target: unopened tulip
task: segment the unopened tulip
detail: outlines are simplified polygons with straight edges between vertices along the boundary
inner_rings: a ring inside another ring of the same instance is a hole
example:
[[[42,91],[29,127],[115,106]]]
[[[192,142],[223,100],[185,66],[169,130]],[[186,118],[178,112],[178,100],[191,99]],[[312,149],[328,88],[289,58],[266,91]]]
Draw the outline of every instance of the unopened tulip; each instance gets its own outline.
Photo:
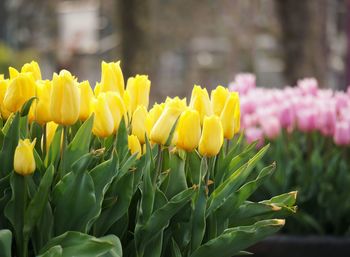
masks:
[[[126,109],[123,101],[119,94],[116,92],[115,92],[110,91],[106,93],[105,92],[106,96],[107,103],[112,115],[114,123],[113,122],[114,126],[113,132],[115,132],[118,130],[120,123],[121,120],[124,116],[126,112]]]
[[[146,131],[148,138],[150,135],[151,129],[152,129],[154,125],[157,121],[162,113],[164,109],[164,103],[162,104],[156,104],[158,103],[154,104],[150,111],[148,113],[146,120]]]
[[[147,114],[148,115],[146,108],[143,106],[141,105],[137,107],[133,114],[132,119],[131,125],[132,127],[132,134],[138,137],[138,139],[142,145],[145,143],[146,125]]]
[[[197,85],[195,85],[192,91],[190,105],[191,108],[197,110],[200,116],[201,122],[202,124],[203,122],[204,116],[209,116],[213,114],[211,105],[208,93],[206,89],[201,87]]]
[[[137,158],[138,160],[141,156],[141,146],[139,141],[137,137],[138,136],[133,135],[129,135],[128,138],[128,147],[132,155],[133,154],[137,153]]]
[[[219,85],[216,89],[212,90],[211,95],[211,103],[213,111],[215,115],[220,116],[222,111],[224,108],[226,101],[230,94],[227,88],[223,88],[225,87]]]
[[[108,105],[106,95],[105,93],[100,93],[96,100],[93,101],[92,110],[93,108],[94,117],[93,128],[92,130],[93,134],[97,136],[102,138],[110,136],[113,132],[114,128],[114,123],[113,116]]]
[[[149,103],[149,99],[150,87],[151,83],[147,76],[145,75],[137,75],[134,77],[128,78],[126,91],[127,91],[130,98],[129,107],[131,115],[135,110],[136,110],[137,106],[141,105],[145,107],[147,110]]]
[[[241,116],[240,105],[240,101],[239,96],[237,92],[234,92],[230,94],[235,94],[236,96],[237,101],[235,110],[234,115],[235,124],[234,129],[234,134],[237,134],[240,130],[241,124],[240,126],[241,120]]]
[[[29,175],[33,173],[35,171],[36,167],[33,151],[36,142],[36,138],[31,143],[29,139],[22,140],[20,139],[18,144],[15,150],[14,159],[14,168],[15,172],[23,176]]]
[[[31,98],[35,96],[36,87],[35,82],[32,75],[29,73],[21,73],[11,81],[6,92],[4,99],[4,107],[8,110],[12,112],[16,112],[20,110],[24,103],[30,99]]]
[[[34,116],[34,120],[38,122],[38,123],[42,125],[52,120],[51,118],[50,105],[51,98],[52,82],[48,80],[44,80],[46,81],[37,81],[36,84],[36,94],[37,98],[33,104],[32,103],[31,111],[31,113],[33,109]]]
[[[96,82],[94,89],[94,93],[95,97],[97,97],[101,91],[101,84],[98,82]]]
[[[335,144],[340,145],[350,145],[350,126],[349,122],[345,121],[339,121],[341,122],[337,122],[335,127],[334,140]]]
[[[227,99],[223,109],[220,117],[223,128],[224,133],[224,137],[227,139],[232,139],[234,135],[236,130],[235,128],[237,121],[235,118],[236,109],[240,107],[236,106],[238,105],[238,95],[234,93],[231,93]]]
[[[40,80],[42,79],[41,74],[40,68],[37,62],[33,61],[32,62],[24,64],[21,70],[22,73],[26,72],[30,72],[34,78],[34,80]]]
[[[79,82],[80,98],[80,106],[79,119],[83,121],[85,121],[91,115],[92,111],[92,102],[94,95],[94,94],[90,85],[88,81],[84,81],[80,83]]]
[[[101,65],[102,67],[101,85],[101,89],[100,87],[101,92],[106,92],[111,91],[116,92],[120,94],[120,96],[123,96],[124,92],[124,79],[121,68],[120,67],[120,61],[107,63],[103,61]]]
[[[201,130],[200,119],[198,111],[189,109],[185,111],[184,111],[180,117],[178,123],[177,128],[177,132],[176,147],[183,149],[187,151],[192,151],[198,146],[201,134]]]
[[[203,121],[203,128],[202,133],[199,144],[199,151],[201,155],[205,156],[210,157],[214,156],[218,154],[223,144],[223,130],[221,122],[219,117],[214,115],[213,115],[209,117],[205,117]]]
[[[278,137],[281,132],[281,125],[278,119],[279,118],[277,118],[273,116],[269,116],[264,119],[260,119],[262,120],[260,121],[262,129],[267,138],[272,139],[274,139]]]
[[[11,112],[7,110],[4,106],[4,105],[3,101],[9,84],[9,80],[0,79],[0,108],[1,118],[6,120],[9,116],[10,116]]]
[[[51,101],[50,110],[53,121],[59,124],[64,125],[71,125],[77,122],[79,117],[80,109],[80,94],[78,85],[76,80],[69,71],[63,70],[57,76],[56,72],[53,77],[53,84],[51,94]]]
[[[53,139],[55,134],[58,127],[58,124],[54,123],[56,122],[51,121],[46,124],[46,152],[48,152]],[[61,141],[64,139],[63,138],[63,133],[61,136]],[[43,148],[43,141],[42,143],[42,150]],[[62,141],[61,143],[61,147],[62,145]]]

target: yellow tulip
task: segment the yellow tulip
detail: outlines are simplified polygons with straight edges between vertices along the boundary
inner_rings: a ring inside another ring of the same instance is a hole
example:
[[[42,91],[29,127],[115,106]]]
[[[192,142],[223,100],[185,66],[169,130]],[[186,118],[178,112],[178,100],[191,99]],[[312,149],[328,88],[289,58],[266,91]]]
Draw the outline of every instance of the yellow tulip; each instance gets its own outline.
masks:
[[[238,95],[234,93],[231,93],[228,98],[221,113],[220,119],[222,124],[224,133],[224,137],[227,139],[232,139],[235,133],[236,120],[235,119],[235,112],[237,107]]]
[[[9,75],[11,80],[15,78],[20,74],[18,70],[12,67],[9,67]]]
[[[212,109],[208,93],[206,89],[201,87],[197,85],[195,85],[192,91],[190,105],[191,108],[197,110],[200,116],[201,121],[201,125],[203,122],[204,116],[208,116],[212,115]]]
[[[150,88],[151,83],[147,76],[145,75],[137,75],[134,77],[128,78],[126,91],[128,92],[130,99],[129,105],[130,113],[132,113],[136,110],[137,106],[142,105],[147,109],[149,104],[149,100]]]
[[[93,102],[93,109],[94,117],[93,128],[92,130],[93,134],[99,137],[106,137],[110,136],[113,132],[114,128],[114,123],[113,116],[108,106],[107,98],[105,93],[100,93],[98,97]]]
[[[220,118],[215,115],[209,117],[205,117],[203,123],[203,128],[202,133],[199,144],[199,151],[201,155],[205,156],[210,157],[214,156],[218,154],[222,146],[223,142],[223,129],[220,120]]]
[[[48,80],[43,81],[41,80],[36,82],[36,94],[37,98],[33,103],[31,107],[29,115],[29,119],[30,121],[34,120],[36,121],[41,125],[42,125],[52,120],[51,117],[50,106],[51,98],[52,82]]]
[[[236,94],[237,96],[236,95],[237,101],[234,115],[235,125],[235,129],[234,133],[237,134],[240,130],[240,121],[241,117],[240,112],[240,103],[239,94],[237,92],[234,92],[230,94]]]
[[[151,141],[155,143],[164,145],[166,142],[174,125],[178,118],[184,110],[183,101],[178,98],[170,100],[166,104],[164,110],[155,124],[151,130],[150,137]]]
[[[4,107],[8,110],[12,112],[15,112],[20,110],[24,103],[32,97],[34,97],[36,88],[35,82],[32,75],[29,73],[21,73],[11,81],[6,92],[4,99]]]
[[[48,152],[51,144],[53,140],[55,134],[58,127],[58,124],[52,121],[46,124],[46,152]],[[63,137],[63,133],[61,136],[61,147],[62,145]],[[43,140],[42,142],[42,150],[43,148]]]
[[[129,135],[128,138],[128,147],[132,155],[133,154],[137,153],[137,158],[138,160],[141,156],[141,146],[139,141],[137,137],[138,136],[133,135]]]
[[[79,118],[81,121],[85,121],[91,115],[92,111],[92,107],[91,107],[94,94],[90,85],[88,81],[84,81],[80,83],[79,82],[80,98],[80,107]]]
[[[154,104],[150,111],[148,113],[146,120],[146,131],[148,138],[150,135],[151,129],[152,129],[154,125],[157,121],[162,113],[164,109],[164,104],[156,104],[158,103]]]
[[[101,92],[106,92],[111,91],[116,92],[123,96],[124,92],[124,79],[121,68],[120,67],[120,61],[107,63],[103,61],[102,62],[101,67],[102,65],[101,87]]]
[[[11,112],[7,110],[4,106],[4,103],[3,103],[6,92],[9,84],[9,80],[0,79],[0,108],[1,116],[3,119],[7,119],[10,116]]]
[[[33,73],[32,74],[35,80],[41,80],[41,73],[40,68],[37,62],[33,61],[32,62],[24,64],[21,70],[22,73],[27,72]]]
[[[23,176],[29,175],[33,173],[35,171],[36,167],[33,151],[36,142],[36,138],[31,143],[29,139],[22,140],[20,139],[18,144],[15,150],[14,159],[14,168],[15,172]]]
[[[79,117],[80,109],[80,97],[79,88],[76,80],[69,71],[63,70],[57,76],[56,72],[53,77],[53,82],[51,94],[51,101],[50,110],[53,121],[59,124],[64,125],[71,125],[77,122]]]
[[[95,97],[97,97],[101,91],[101,84],[98,82],[96,82],[94,89],[94,93]]]
[[[133,114],[132,119],[131,125],[132,127],[132,134],[136,136],[138,136],[137,137],[141,144],[143,144],[145,143],[146,123],[147,116],[148,114],[146,108],[143,106],[141,105],[137,107]]]
[[[177,134],[176,147],[183,149],[187,151],[192,151],[198,146],[201,134],[200,116],[199,115],[198,111],[189,109],[185,111],[184,111],[180,117],[178,122],[177,129]]]
[[[114,127],[113,132],[115,132],[118,130],[120,123],[121,120],[126,112],[126,111],[123,100],[122,99],[118,93],[110,91],[110,92],[105,93],[106,95],[107,104],[111,112],[113,119],[114,123],[113,121]]]
[[[225,87],[219,85],[215,90],[212,90],[211,95],[211,103],[213,111],[215,115],[220,116],[223,109],[225,105],[226,101],[230,94],[227,88],[223,88]]]

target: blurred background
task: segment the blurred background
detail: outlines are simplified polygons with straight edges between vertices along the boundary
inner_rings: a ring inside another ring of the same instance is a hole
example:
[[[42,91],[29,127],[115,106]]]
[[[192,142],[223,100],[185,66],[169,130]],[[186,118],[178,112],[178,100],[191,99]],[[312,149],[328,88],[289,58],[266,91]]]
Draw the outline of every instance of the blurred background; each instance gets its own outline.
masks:
[[[268,87],[282,87],[286,85],[294,85],[299,78],[312,76],[318,79],[321,87],[345,89],[350,82],[350,0],[310,0],[306,1],[284,0],[175,0],[73,0],[69,1],[51,0],[0,0],[0,73],[7,74],[7,66],[19,67],[24,63],[33,59],[39,61],[45,79],[49,78],[53,72],[64,68],[68,69],[82,80],[88,79],[93,86],[100,78],[100,60],[112,61],[121,60],[125,77],[137,74],[148,74],[152,82],[152,100],[162,99],[167,95],[187,96],[194,83],[213,89],[218,84],[227,85],[238,72],[251,72],[257,74],[257,85]]]

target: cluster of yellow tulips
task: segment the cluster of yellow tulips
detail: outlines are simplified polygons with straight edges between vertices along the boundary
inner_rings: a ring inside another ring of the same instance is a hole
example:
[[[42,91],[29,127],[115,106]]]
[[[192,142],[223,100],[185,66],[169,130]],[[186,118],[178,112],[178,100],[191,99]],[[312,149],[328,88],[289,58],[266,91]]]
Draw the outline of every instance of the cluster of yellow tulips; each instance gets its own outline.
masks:
[[[2,119],[7,120],[11,114],[20,110],[24,103],[32,97],[36,97],[29,111],[29,122],[36,122],[46,127],[47,147],[49,146],[58,124],[65,126],[74,125],[78,120],[84,121],[94,114],[94,119],[92,132],[96,137],[105,138],[116,133],[122,118],[129,126],[128,146],[132,154],[137,153],[140,158],[144,150],[145,139],[146,135],[152,144],[171,145],[186,151],[192,151],[197,148],[201,155],[209,157],[217,155],[222,147],[224,139],[231,139],[240,130],[240,109],[238,92],[228,92],[228,89],[221,86],[212,91],[210,97],[207,90],[196,85],[193,88],[189,105],[187,104],[186,99],[174,98],[167,98],[164,102],[159,104],[155,103],[152,108],[148,110],[151,81],[146,75],[137,75],[128,79],[125,87],[124,79],[119,61],[110,63],[102,62],[102,72],[101,79],[93,90],[88,81],[79,82],[69,71],[65,70],[53,74],[52,80],[43,80],[39,66],[35,61],[24,65],[20,72],[10,66],[9,71],[9,78],[0,77],[0,108]],[[28,140],[20,140],[15,157],[15,169],[18,173],[29,174],[35,170],[34,159],[30,152],[34,145]],[[173,138],[168,142],[170,133],[174,129]]]

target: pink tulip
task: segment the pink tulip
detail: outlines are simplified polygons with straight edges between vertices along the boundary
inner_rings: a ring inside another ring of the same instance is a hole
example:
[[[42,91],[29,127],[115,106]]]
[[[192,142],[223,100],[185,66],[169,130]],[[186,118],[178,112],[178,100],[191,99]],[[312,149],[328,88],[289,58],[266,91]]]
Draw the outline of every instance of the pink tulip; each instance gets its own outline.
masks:
[[[229,89],[232,91],[236,91],[240,93],[241,94],[245,94],[249,92],[252,89],[256,87],[256,78],[254,74],[246,73],[239,73],[241,74],[237,74],[235,78],[235,81],[229,85]]]
[[[335,127],[334,140],[335,144],[340,145],[349,145],[350,143],[350,125],[348,122],[340,121],[342,122],[337,122]]]
[[[260,128],[254,127],[250,127],[245,130],[245,134],[247,142],[250,143],[255,142],[253,141],[258,141],[257,143],[257,147],[260,148],[264,143],[264,139],[263,132]]]
[[[316,79],[314,78],[303,78],[305,79],[298,80],[298,82],[297,84],[300,89],[304,95],[316,95],[318,90],[318,83]]]
[[[272,116],[268,117],[265,117],[267,118],[261,120],[261,126],[263,131],[267,138],[272,139],[273,139],[277,138],[281,131],[281,125],[279,121],[276,117]]]
[[[303,110],[298,112],[297,115],[297,124],[299,129],[304,132],[309,132],[315,129],[316,117],[316,113],[314,109],[305,109]]]

